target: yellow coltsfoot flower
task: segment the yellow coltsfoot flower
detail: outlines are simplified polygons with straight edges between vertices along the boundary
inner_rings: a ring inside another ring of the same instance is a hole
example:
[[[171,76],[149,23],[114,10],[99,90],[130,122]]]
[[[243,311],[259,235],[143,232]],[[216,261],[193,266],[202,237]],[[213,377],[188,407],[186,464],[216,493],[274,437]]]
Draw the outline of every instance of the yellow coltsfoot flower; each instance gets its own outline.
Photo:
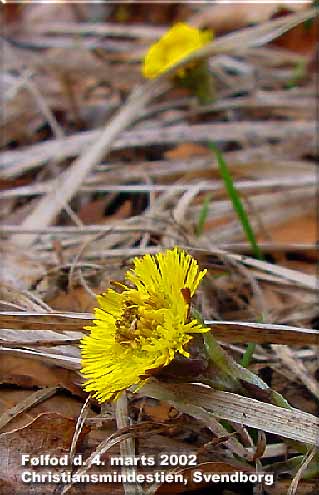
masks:
[[[159,41],[152,45],[145,56],[143,67],[143,73],[144,77],[151,79],[155,78],[167,70],[181,60],[206,44],[212,39],[212,33],[208,31],[202,31],[192,27],[184,23],[177,23],[166,33],[161,37]],[[183,77],[184,73],[183,68],[178,74]]]
[[[172,361],[176,353],[190,357],[185,347],[195,333],[204,333],[208,331],[199,321],[190,319],[190,300],[207,270],[199,271],[197,261],[182,250],[175,248],[154,256],[148,255],[134,260],[134,269],[127,272],[126,277],[132,286],[117,283],[119,291],[109,289],[103,294],[97,297],[100,306],[95,311],[94,326],[85,327],[90,330],[90,334],[84,337],[81,342],[82,366],[82,374],[85,379],[84,388],[100,402],[117,399],[123,390],[135,385],[137,390],[155,372]]]

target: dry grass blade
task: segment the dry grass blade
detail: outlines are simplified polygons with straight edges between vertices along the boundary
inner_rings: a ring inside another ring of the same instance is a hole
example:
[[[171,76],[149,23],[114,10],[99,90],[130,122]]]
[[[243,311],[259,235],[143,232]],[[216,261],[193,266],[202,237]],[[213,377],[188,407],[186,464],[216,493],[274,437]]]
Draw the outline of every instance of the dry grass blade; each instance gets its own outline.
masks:
[[[204,323],[211,327],[216,337],[224,342],[235,343],[247,343],[248,339],[259,344],[269,344],[302,345],[319,345],[319,331],[314,329],[310,329],[267,323],[263,324],[259,323],[241,322],[213,321],[208,320]]]
[[[304,472],[316,454],[316,449],[314,448],[305,456],[304,460],[301,465],[292,481],[288,491],[287,495],[295,495],[297,492],[298,485],[301,478]]]
[[[318,427],[319,429],[319,419],[310,414],[302,412],[296,409],[286,409],[235,394],[213,390],[205,386],[184,384],[172,385],[163,384],[158,382],[152,381],[145,385],[141,391],[144,395],[158,399],[168,401],[174,405],[178,410],[180,402],[185,407],[189,404],[203,408],[209,411],[219,418],[228,420],[287,438],[314,445],[319,446]]]
[[[0,346],[0,354],[3,353],[9,354],[13,356],[23,357],[24,358],[40,360],[41,361],[68,369],[78,371],[81,367],[81,362],[79,358],[77,358],[60,354],[52,354],[48,352],[31,350],[27,349],[19,349],[11,348],[7,346]]]
[[[33,330],[42,330],[47,329],[61,332],[64,331],[82,331],[83,326],[87,325],[92,318],[92,314],[88,313],[47,313],[47,314],[25,311],[27,312],[0,312],[0,322],[1,328],[9,328]]]
[[[272,346],[273,350],[282,362],[285,369],[289,368],[288,369],[291,374],[296,378],[301,381],[310,392],[319,400],[319,385],[317,381],[312,377],[303,363],[303,362],[295,357],[290,349],[285,346],[281,345],[279,346]]]
[[[79,477],[90,469],[94,461],[97,457],[102,455],[115,445],[128,439],[132,438],[132,435],[141,435],[154,434],[154,424],[146,423],[141,423],[133,427],[119,430],[111,435],[99,444],[95,450],[86,461],[84,466],[83,466],[74,474]],[[68,484],[62,491],[61,495],[65,495],[70,489],[72,485]],[[156,430],[160,429],[161,430],[164,426],[160,426],[156,428]]]
[[[118,135],[122,131],[134,122],[147,103],[167,89],[170,85],[166,79],[180,67],[193,60],[214,54],[246,48],[255,47],[267,42],[280,35],[295,25],[312,17],[316,14],[316,9],[310,9],[305,12],[274,20],[256,28],[250,28],[234,35],[227,36],[195,52],[189,57],[184,59],[161,77],[144,85],[137,91],[132,94],[128,101],[98,136],[97,140],[57,179],[56,186],[53,190],[42,198],[31,213],[22,224],[23,228],[45,227],[50,224],[55,217],[74,195],[77,191],[90,171],[110,149],[112,143]],[[37,236],[24,234],[20,236],[14,236],[14,241],[23,246],[31,245]]]
[[[226,259],[228,258],[236,261],[250,268],[256,269],[261,272],[263,272],[263,276],[266,280],[270,276],[269,280],[275,281],[278,276],[277,282],[282,283],[287,282],[292,283],[296,286],[305,288],[318,293],[318,281],[316,276],[303,273],[299,271],[255,259],[251,257],[230,253],[224,250],[215,248],[208,251],[203,249],[194,248],[190,249],[195,253],[202,254],[204,260],[206,256],[214,255],[218,256],[222,259]],[[255,276],[258,276],[256,271]],[[272,278],[274,275],[276,278]]]
[[[166,145],[180,143],[187,141],[202,142],[212,139],[216,141],[241,141],[250,138],[252,131],[250,122],[242,121],[240,126],[235,122],[188,125],[182,124],[154,129],[146,128],[122,132],[120,136],[113,134],[115,139],[111,140],[112,134],[104,133],[104,140],[101,136],[101,130],[84,132],[60,139],[51,140],[35,144],[22,150],[4,151],[0,153],[0,168],[4,177],[11,177],[30,169],[38,167],[50,160],[56,159],[60,160],[74,156],[82,152],[87,156],[88,152],[87,146],[97,149],[98,142],[104,145],[103,156],[110,149],[114,150],[145,146],[164,144]],[[314,137],[315,121],[282,121],[280,128],[277,121],[270,121],[266,122],[254,121],[254,138],[263,140],[270,139],[287,139],[293,136],[303,136],[314,148],[315,142]],[[132,120],[131,111],[123,112],[127,107],[122,107],[123,116],[127,113]],[[87,174],[99,161],[96,157],[93,165],[88,169]],[[42,228],[46,225],[40,226],[33,225],[33,228]],[[112,121],[107,128],[108,131],[110,126],[113,133]],[[93,160],[93,151],[88,157]],[[31,228],[31,226],[24,225],[23,228]],[[107,141],[105,135],[110,135]],[[51,184],[52,191],[55,184]]]
[[[39,226],[48,226],[56,216],[74,195],[90,171],[102,158],[110,149],[111,144],[118,134],[134,121],[139,113],[144,107],[148,101],[165,91],[169,85],[165,82],[162,82],[154,87],[150,84],[142,91],[137,94],[133,93],[127,102],[98,136],[96,141],[64,172],[60,176],[57,180],[54,188],[40,200],[36,207],[23,223],[21,227],[32,228]],[[13,240],[20,245],[27,246],[33,243],[36,236],[31,235],[14,236]]]
[[[319,330],[313,329],[268,323],[263,324],[259,323],[227,321],[211,320],[205,320],[205,324],[211,327],[216,338],[224,342],[237,343],[246,343],[248,339],[260,344],[312,345],[319,345]],[[45,314],[41,313],[21,312],[0,312],[0,324],[3,331],[0,330],[0,338],[5,339],[5,329],[29,330],[43,332],[44,328],[56,332],[70,331],[79,332],[85,332],[84,327],[92,318],[92,314],[88,313],[49,313]],[[60,334],[60,338],[53,342],[57,345],[67,341],[74,342],[69,335]],[[32,345],[28,339],[27,345]],[[8,339],[8,344],[11,343]]]
[[[20,414],[28,410],[34,406],[40,403],[53,396],[57,392],[57,387],[46,388],[42,389],[30,394],[27,398],[20,402],[19,402],[13,407],[5,411],[0,417],[0,429],[6,425]]]
[[[86,461],[86,465],[78,470],[76,473],[76,475],[80,476],[86,472],[92,465],[94,460],[97,456],[101,455],[118,443],[124,441],[130,437],[130,433],[121,433],[117,433],[112,435],[108,438],[99,444],[97,448]],[[68,484],[63,490],[61,495],[65,494],[71,489],[72,484]]]
[[[70,463],[72,463],[76,452],[77,443],[79,439],[82,430],[89,411],[89,406],[90,396],[88,396],[86,400],[81,409],[80,414],[77,420],[76,428],[73,436],[71,445],[70,450]]]
[[[81,186],[78,192],[130,192],[141,193],[145,192],[149,193],[160,192],[184,192],[190,196],[188,203],[197,195],[201,192],[206,191],[220,191],[222,187],[221,181],[215,181],[205,182],[193,184],[191,183],[168,185],[164,184],[136,184],[129,185],[101,183]],[[299,177],[298,183],[292,178],[286,179],[280,178],[270,179],[241,181],[236,184],[236,188],[240,191],[249,192],[260,191],[260,192],[285,188],[292,189],[315,186],[316,182],[316,178],[312,173],[304,176]],[[17,188],[13,188],[2,193],[2,198],[11,198],[23,196],[24,197],[46,194],[51,190],[55,183],[50,181],[45,183],[40,183],[30,186],[22,186]]]
[[[219,422],[211,412],[207,411],[204,407],[200,407],[189,402],[184,404],[181,400],[178,404],[178,409],[185,414],[187,414],[200,421],[216,435],[217,439],[225,439],[224,445],[231,450],[236,455],[245,459],[250,460],[252,456],[248,450],[234,437],[229,435],[229,433]]]
[[[297,285],[303,286],[308,288],[317,292],[318,290],[318,281],[316,276],[303,273],[287,268],[277,265],[273,265],[269,263],[238,255],[232,255],[233,258],[237,260],[250,267],[255,267],[264,271],[267,273],[273,274],[282,277],[282,278],[293,282]]]
[[[34,346],[50,347],[64,345],[75,345],[79,343],[83,335],[81,328],[76,332],[67,332],[67,334],[39,328],[35,330],[14,329],[6,328],[0,328],[0,345],[7,345],[11,347],[36,347]]]
[[[119,25],[112,23],[91,23],[87,22],[83,23],[72,23],[70,22],[66,23],[62,22],[56,23],[51,22],[49,23],[40,23],[34,27],[35,32],[39,33],[60,34],[91,35],[112,36],[136,38],[146,38],[155,39],[163,35],[166,30],[164,27],[156,27],[154,26],[150,27],[142,25],[128,25],[130,24]]]
[[[52,347],[62,345],[72,345],[81,343],[79,338],[67,338],[55,339],[33,338],[27,340],[19,339],[12,340],[10,339],[6,339],[4,335],[4,338],[0,338],[0,345],[10,345],[11,348],[16,347]]]

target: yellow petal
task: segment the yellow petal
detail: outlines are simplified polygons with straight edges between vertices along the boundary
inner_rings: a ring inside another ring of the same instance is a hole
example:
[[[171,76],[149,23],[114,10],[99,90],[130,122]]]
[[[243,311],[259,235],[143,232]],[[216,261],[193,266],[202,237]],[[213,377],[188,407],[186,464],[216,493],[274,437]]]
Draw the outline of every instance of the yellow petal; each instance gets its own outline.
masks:
[[[212,33],[208,31],[202,31],[183,23],[177,23],[155,43],[151,46],[145,56],[142,69],[142,72],[145,78],[153,79],[193,52],[199,49],[206,44],[212,39]]]

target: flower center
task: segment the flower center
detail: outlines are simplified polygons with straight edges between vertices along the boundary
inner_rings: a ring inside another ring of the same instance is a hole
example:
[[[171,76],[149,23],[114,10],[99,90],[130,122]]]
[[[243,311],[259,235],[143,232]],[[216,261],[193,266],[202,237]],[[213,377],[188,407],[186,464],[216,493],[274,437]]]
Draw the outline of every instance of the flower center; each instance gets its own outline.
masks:
[[[149,341],[156,337],[157,333],[157,326],[163,324],[163,317],[162,310],[152,307],[156,305],[152,305],[149,300],[144,306],[138,305],[131,301],[125,301],[121,316],[115,322],[116,329],[115,342],[135,348],[142,344],[145,340]]]
[[[120,318],[117,319],[115,323],[117,330],[115,337],[116,342],[123,344],[129,344],[134,346],[137,342],[139,336],[138,327],[139,318],[138,310],[138,306],[127,300],[123,312]]]

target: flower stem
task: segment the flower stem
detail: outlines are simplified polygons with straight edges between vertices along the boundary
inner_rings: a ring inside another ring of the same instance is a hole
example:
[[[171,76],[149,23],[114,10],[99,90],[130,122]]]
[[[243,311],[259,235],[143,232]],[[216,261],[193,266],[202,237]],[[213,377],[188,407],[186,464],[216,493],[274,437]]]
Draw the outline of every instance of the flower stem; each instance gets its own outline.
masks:
[[[287,408],[291,407],[281,394],[271,389],[262,379],[246,368],[238,364],[219,344],[211,333],[206,333],[204,336],[204,344],[207,356],[212,365],[217,368],[227,384],[228,391],[237,392],[242,392],[246,390],[246,393],[253,390],[258,396],[258,391],[268,391],[268,399],[275,405],[279,407]],[[221,384],[224,380],[220,379]]]

